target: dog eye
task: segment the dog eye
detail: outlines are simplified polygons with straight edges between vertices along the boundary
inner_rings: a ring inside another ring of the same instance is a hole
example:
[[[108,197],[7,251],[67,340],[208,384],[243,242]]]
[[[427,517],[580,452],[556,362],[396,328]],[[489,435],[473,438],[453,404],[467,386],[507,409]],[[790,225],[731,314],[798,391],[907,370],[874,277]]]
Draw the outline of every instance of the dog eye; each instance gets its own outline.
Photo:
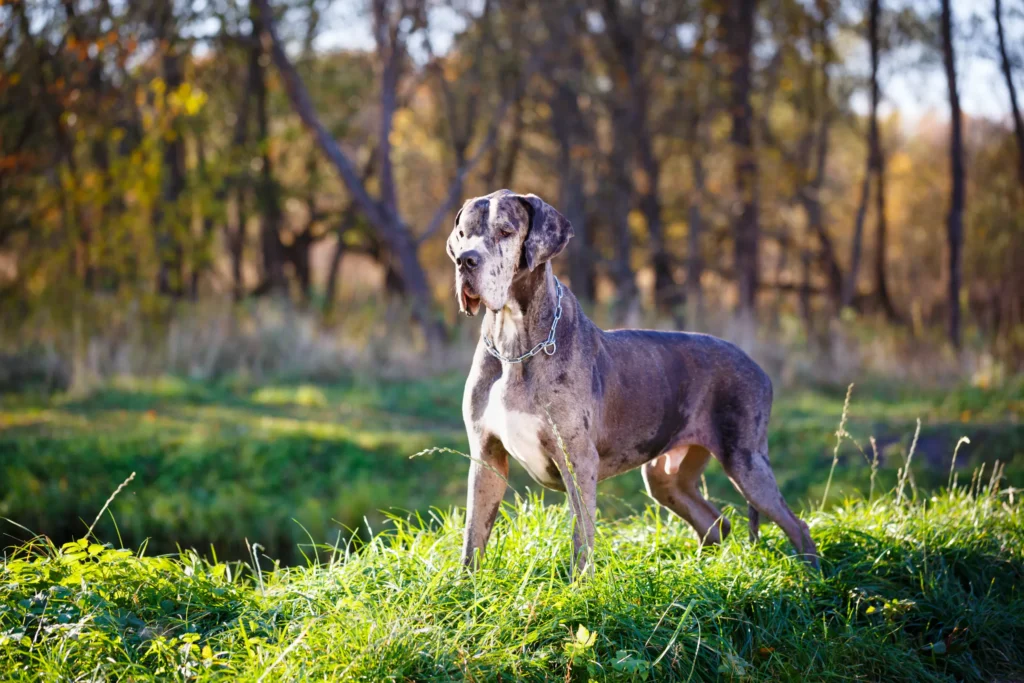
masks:
[[[517,231],[511,226],[507,225],[499,226],[499,233],[501,237],[508,237],[513,235]]]
[[[462,238],[464,237],[464,233],[461,229],[459,232],[459,237]]]

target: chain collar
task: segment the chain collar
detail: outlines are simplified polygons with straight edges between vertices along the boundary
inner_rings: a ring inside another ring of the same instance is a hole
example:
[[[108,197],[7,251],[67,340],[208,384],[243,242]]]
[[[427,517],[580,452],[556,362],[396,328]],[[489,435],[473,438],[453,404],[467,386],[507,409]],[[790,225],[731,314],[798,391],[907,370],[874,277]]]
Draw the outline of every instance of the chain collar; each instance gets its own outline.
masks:
[[[556,276],[555,281],[557,296],[557,303],[555,313],[547,339],[539,343],[526,353],[517,357],[506,357],[497,350],[493,342],[487,334],[483,334],[486,350],[493,356],[501,361],[514,364],[521,363],[543,351],[548,356],[553,356],[557,349],[555,339],[557,325],[562,315],[562,303],[563,289]]]

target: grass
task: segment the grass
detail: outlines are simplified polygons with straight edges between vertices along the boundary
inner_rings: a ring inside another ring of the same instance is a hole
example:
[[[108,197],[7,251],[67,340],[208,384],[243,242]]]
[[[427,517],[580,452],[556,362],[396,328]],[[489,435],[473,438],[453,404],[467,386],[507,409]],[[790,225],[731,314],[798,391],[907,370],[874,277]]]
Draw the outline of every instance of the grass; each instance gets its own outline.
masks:
[[[798,562],[780,531],[770,524],[755,547],[735,533],[722,547],[700,550],[686,524],[645,503],[636,481],[624,476],[602,485],[594,577],[577,584],[570,579],[571,527],[562,495],[545,502],[517,474],[511,483],[525,495],[505,502],[482,569],[470,575],[459,566],[466,461],[443,450],[464,447],[457,410],[460,377],[427,382],[248,387],[210,386],[172,379],[117,383],[86,397],[7,397],[0,417],[0,514],[16,520],[6,528],[16,538],[0,565],[0,675],[11,680],[694,680],[1020,680],[1024,669],[1024,518],[1018,490],[1006,486],[1020,481],[1022,387],[931,394],[883,387],[856,390],[838,448],[835,433],[845,393],[826,391],[785,393],[776,405],[771,436],[773,460],[787,498],[801,505],[823,558],[820,576]],[[889,492],[866,499],[872,469],[863,452],[869,435],[877,435],[882,459],[875,490]],[[711,466],[708,483],[735,522],[739,516],[717,467]],[[355,515],[384,507],[353,532],[337,522],[339,509]],[[918,416],[923,421],[910,472],[898,479]],[[956,458],[960,485],[944,488],[957,438],[971,436]],[[430,456],[407,458],[426,446],[440,446]],[[132,471],[136,478],[109,498]]]
[[[357,549],[319,547],[304,567],[276,568],[256,550],[247,563],[222,563],[189,553],[156,558],[85,539],[59,548],[40,538],[9,553],[0,567],[0,668],[10,680],[355,680],[436,681],[459,680],[1011,680],[1024,674],[1024,517],[1018,493],[975,478],[968,486],[897,505],[893,492],[874,501],[850,500],[807,518],[824,559],[819,576],[794,559],[782,535],[772,526],[755,547],[733,535],[722,547],[701,551],[684,525],[654,509],[624,519],[598,521],[596,575],[580,584],[569,580],[570,544],[566,509],[529,497],[504,506],[482,570],[470,575],[460,568],[458,554],[463,517],[458,511],[394,520],[391,527]]]
[[[189,547],[230,560],[249,557],[245,539],[261,544],[266,554],[287,564],[304,563],[301,545],[346,543],[354,528],[365,538],[390,524],[382,510],[426,511],[464,504],[468,460],[440,453],[410,460],[407,456],[433,446],[467,450],[461,415],[462,375],[449,375],[428,380],[387,382],[354,378],[326,386],[299,384],[249,386],[241,382],[209,384],[173,378],[116,381],[85,396],[0,396],[0,514],[61,544],[81,537],[112,490],[134,471],[137,479],[111,506],[118,528],[105,516],[95,530],[101,539],[122,538],[129,548],[147,543],[151,553],[166,553]],[[1012,483],[1024,480],[1024,381],[997,389],[965,387],[942,393],[889,385],[855,387],[847,431],[853,436],[842,441],[825,508],[870,487],[870,436],[877,437],[881,459],[877,490],[894,487],[918,417],[923,419],[916,457],[915,483],[928,490],[946,483],[955,442],[966,434],[971,440],[957,457],[963,471],[1002,460]],[[778,390],[769,433],[771,459],[784,494],[795,508],[816,508],[823,498],[846,388],[839,390]],[[648,501],[638,472],[602,483],[598,503],[607,520],[641,513]],[[724,503],[742,504],[717,464],[708,469],[709,493]],[[520,468],[513,466],[511,482],[520,493],[538,489]],[[0,530],[23,541],[31,535],[10,526]]]

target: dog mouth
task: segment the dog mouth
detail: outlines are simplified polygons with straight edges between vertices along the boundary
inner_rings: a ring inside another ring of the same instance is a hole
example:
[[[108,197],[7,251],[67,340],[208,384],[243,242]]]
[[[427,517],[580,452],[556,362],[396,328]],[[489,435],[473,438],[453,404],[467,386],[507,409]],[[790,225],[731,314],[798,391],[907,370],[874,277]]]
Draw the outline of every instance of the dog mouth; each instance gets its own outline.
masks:
[[[459,294],[460,308],[466,315],[471,317],[477,314],[481,305],[481,297],[474,293],[468,284],[464,284],[461,288]]]

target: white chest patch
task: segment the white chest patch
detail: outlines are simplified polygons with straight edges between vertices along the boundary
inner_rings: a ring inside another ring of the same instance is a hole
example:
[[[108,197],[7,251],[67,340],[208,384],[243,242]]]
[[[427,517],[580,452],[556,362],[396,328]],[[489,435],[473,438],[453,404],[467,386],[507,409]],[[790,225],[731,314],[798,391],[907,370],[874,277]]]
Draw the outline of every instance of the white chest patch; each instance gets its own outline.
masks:
[[[489,393],[488,401],[482,420],[485,429],[497,436],[507,450],[530,474],[538,482],[545,485],[553,484],[548,466],[550,459],[541,446],[539,436],[546,425],[543,419],[529,413],[507,409],[505,405],[505,376],[493,383]]]

